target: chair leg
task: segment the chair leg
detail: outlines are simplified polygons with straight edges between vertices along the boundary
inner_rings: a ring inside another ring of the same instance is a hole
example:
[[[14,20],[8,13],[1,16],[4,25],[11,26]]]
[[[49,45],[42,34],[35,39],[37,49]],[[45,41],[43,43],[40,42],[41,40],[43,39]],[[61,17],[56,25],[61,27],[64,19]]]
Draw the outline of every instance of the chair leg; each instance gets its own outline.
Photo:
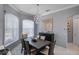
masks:
[[[27,53],[25,49],[24,50],[24,55],[27,55]]]
[[[23,47],[21,50],[21,54],[23,51]]]

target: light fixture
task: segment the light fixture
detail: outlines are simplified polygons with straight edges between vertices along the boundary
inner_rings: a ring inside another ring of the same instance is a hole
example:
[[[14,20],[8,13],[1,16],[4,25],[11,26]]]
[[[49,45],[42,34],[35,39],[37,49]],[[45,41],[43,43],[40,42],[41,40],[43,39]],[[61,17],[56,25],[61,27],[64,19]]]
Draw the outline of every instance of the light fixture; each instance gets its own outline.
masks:
[[[33,16],[34,20],[35,23],[38,24],[40,15],[39,12],[39,4],[36,4],[36,14]]]

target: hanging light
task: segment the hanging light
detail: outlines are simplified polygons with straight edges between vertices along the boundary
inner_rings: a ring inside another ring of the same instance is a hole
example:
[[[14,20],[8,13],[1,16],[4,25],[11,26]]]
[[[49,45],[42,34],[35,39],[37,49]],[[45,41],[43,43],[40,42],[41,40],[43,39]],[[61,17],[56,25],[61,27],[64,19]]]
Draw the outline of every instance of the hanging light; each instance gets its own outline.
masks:
[[[37,9],[36,14],[36,15],[32,17],[34,17],[34,21],[37,25],[38,24],[40,15],[39,14],[39,4],[36,4]]]

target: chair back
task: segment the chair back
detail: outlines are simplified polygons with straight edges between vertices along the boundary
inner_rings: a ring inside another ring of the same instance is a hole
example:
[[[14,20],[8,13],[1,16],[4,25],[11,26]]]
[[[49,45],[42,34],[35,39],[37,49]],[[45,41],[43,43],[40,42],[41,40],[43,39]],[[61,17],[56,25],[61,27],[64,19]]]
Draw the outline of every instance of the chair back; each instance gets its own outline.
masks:
[[[29,41],[25,41],[25,46],[24,51],[24,55],[29,55],[30,54],[29,45]]]
[[[21,38],[22,48],[24,51],[24,55],[30,54],[29,53],[29,41],[24,41],[26,40],[22,39]]]
[[[21,39],[22,47],[23,48],[25,48],[25,43],[24,39]]]
[[[49,53],[47,54],[51,55],[54,55],[54,48],[56,43],[56,39],[53,43],[51,42],[49,46]]]
[[[52,33],[44,33],[40,32],[39,35],[39,40],[41,36],[45,36],[45,40],[54,42],[54,34]]]
[[[27,34],[26,33],[22,33],[22,37],[21,41],[22,45],[22,48],[25,48],[25,43],[24,39],[28,38],[27,37]]]

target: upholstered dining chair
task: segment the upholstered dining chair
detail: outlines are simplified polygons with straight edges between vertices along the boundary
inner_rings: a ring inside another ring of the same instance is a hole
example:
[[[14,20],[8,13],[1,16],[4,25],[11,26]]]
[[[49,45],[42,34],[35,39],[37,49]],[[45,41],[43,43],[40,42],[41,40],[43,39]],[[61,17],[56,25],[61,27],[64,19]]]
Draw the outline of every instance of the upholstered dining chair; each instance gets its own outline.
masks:
[[[56,42],[56,39],[53,44],[52,41],[49,46],[49,50],[48,55],[54,55],[54,50]]]
[[[27,37],[27,34],[23,33],[22,32],[21,44],[22,44],[21,53],[22,53],[25,47],[25,43],[24,39],[28,38]]]
[[[24,39],[21,39],[21,46],[22,44],[21,50],[21,54],[23,52],[25,47],[25,43]]]
[[[24,39],[22,39],[22,43],[21,54],[23,51],[24,55],[27,55],[36,54],[35,51],[36,53],[36,49],[34,49],[29,45],[29,41],[24,41]]]
[[[29,43],[29,41],[25,41],[25,46],[24,51],[24,55],[30,55]]]
[[[55,41],[50,43],[50,45],[43,49],[42,49],[41,53],[45,54],[46,55],[54,55],[54,50],[56,42],[56,39]]]
[[[29,44],[30,43],[24,40],[28,38],[27,35],[28,34],[24,34],[23,36],[22,34],[21,43],[22,47],[21,50],[21,54],[23,51],[25,55],[28,54],[30,54],[34,52],[34,54],[36,49],[32,48]]]

